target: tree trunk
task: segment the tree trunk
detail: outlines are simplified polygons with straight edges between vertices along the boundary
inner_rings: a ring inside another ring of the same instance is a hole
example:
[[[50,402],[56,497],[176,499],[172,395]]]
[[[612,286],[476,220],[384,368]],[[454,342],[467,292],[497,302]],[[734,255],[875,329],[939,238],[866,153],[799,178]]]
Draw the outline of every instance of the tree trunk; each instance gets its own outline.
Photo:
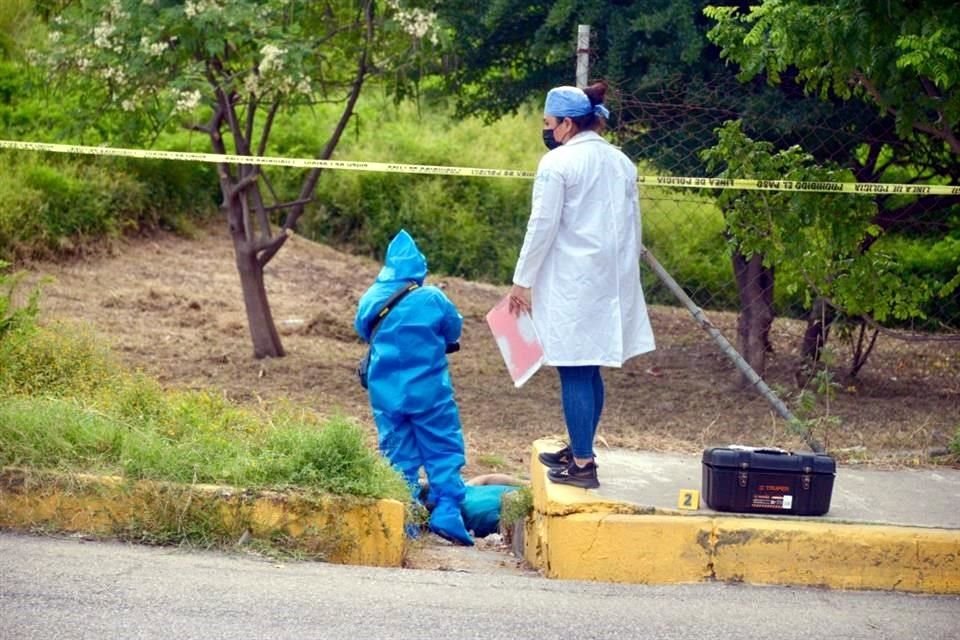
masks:
[[[263,268],[258,259],[256,248],[246,240],[242,229],[235,228],[231,224],[231,234],[235,252],[235,257],[245,308],[255,358],[274,357],[283,357],[285,353],[273,319],[264,284]]]
[[[246,229],[250,220],[245,220],[241,200],[242,196],[230,195],[232,187],[226,171],[226,167],[222,167],[221,184],[223,188],[227,220],[235,255],[235,262],[240,281],[250,335],[252,340],[255,358],[274,357],[283,357],[285,353],[273,319],[264,283],[263,262],[260,255],[263,249],[257,245],[257,237],[252,229]],[[248,187],[248,192],[257,190],[256,184]]]
[[[875,328],[872,335],[869,340],[869,344],[864,348],[867,326],[866,321],[860,317],[858,336],[854,346],[854,352],[850,371],[848,375],[851,379],[855,378],[866,362],[876,343],[877,338],[879,334],[879,328]]]
[[[835,317],[835,312],[832,306],[823,298],[816,298],[807,319],[807,326],[801,344],[801,354],[805,361],[812,363],[818,362],[822,351],[827,341],[831,327]]]
[[[738,349],[742,356],[761,377],[765,372],[766,354],[772,350],[769,334],[774,316],[773,305],[774,275],[773,269],[763,266],[763,257],[758,254],[746,259],[738,250],[731,256],[740,299],[740,314],[738,320]],[[749,380],[741,375],[741,384],[749,384]]]

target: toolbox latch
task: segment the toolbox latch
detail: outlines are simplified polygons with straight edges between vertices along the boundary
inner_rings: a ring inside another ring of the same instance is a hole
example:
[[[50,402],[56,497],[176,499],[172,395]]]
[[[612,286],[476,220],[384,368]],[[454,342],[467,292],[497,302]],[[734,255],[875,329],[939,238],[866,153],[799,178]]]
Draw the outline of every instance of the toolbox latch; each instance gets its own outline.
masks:
[[[812,468],[808,466],[803,468],[803,475],[801,476],[802,490],[809,491],[811,486],[812,478],[811,474]]]
[[[738,482],[739,486],[743,488],[747,487],[748,481],[748,471],[739,471],[738,474]]]

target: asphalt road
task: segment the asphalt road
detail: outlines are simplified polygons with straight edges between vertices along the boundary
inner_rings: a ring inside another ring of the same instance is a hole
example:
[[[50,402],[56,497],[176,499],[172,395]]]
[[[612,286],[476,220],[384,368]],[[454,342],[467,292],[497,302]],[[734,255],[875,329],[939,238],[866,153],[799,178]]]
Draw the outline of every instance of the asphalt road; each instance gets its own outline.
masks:
[[[360,568],[305,562],[276,562],[255,557],[0,533],[0,639],[142,639],[344,638],[362,640],[381,638],[583,639],[642,638],[671,639],[755,638],[798,639],[960,639],[960,598],[877,592],[852,592],[714,584],[657,587],[546,580],[530,576]]]

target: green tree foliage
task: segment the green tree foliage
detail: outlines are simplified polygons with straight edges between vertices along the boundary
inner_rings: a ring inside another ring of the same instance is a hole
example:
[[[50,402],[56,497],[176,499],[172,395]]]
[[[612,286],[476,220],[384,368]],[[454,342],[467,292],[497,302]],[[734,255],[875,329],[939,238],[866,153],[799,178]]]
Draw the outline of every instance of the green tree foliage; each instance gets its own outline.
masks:
[[[738,120],[751,139],[772,142],[783,148],[801,144],[818,160],[852,165],[873,157],[862,151],[864,133],[877,140],[892,129],[892,122],[860,102],[822,101],[807,95],[787,77],[776,87],[763,82],[739,83],[733,68],[726,65],[706,37],[711,24],[702,12],[707,2],[680,3],[651,0],[611,3],[594,0],[539,1],[499,0],[483,11],[479,21],[464,3],[446,3],[439,13],[464,34],[463,63],[449,79],[462,92],[461,109],[492,114],[515,108],[533,95],[539,99],[550,85],[572,82],[574,67],[573,35],[579,23],[592,26],[590,76],[604,79],[613,86],[614,131],[629,155],[651,162],[657,169],[672,174],[702,176],[709,171],[699,151],[718,143],[717,130],[727,120]],[[772,314],[774,276],[758,253],[752,263],[733,243],[731,256],[738,285],[741,310],[741,344],[762,344],[752,362],[761,371]],[[664,255],[667,270],[681,271],[683,255]],[[519,14],[522,26],[511,24]],[[655,244],[655,233],[647,236]],[[749,284],[753,292],[742,289]]]
[[[5,58],[14,57],[22,53],[23,48],[31,36],[36,33],[36,21],[34,17],[32,0],[6,0],[0,4],[0,60]]]
[[[806,89],[827,98],[833,94],[845,99],[858,95],[874,103],[882,112],[895,115],[898,133],[905,138],[914,131],[941,141],[955,154],[960,154],[960,5],[949,0],[874,2],[870,0],[843,0],[836,2],[809,2],[793,0],[766,0],[742,13],[734,7],[708,7],[705,13],[718,22],[708,35],[723,48],[723,56],[739,64],[745,81],[763,73],[771,83],[778,83],[786,72],[796,69],[797,77]]]
[[[729,238],[747,258],[760,254],[768,265],[795,272],[790,286],[798,288],[805,284],[809,287],[808,295],[836,295],[838,281],[849,276],[852,261],[865,259],[860,247],[867,237],[876,235],[879,231],[872,223],[876,205],[871,200],[850,194],[788,191],[742,190],[724,190],[717,198],[718,205],[725,211]],[[819,165],[811,155],[796,146],[778,151],[771,143],[754,141],[745,135],[739,122],[731,121],[719,130],[719,144],[701,153],[709,167],[722,177],[749,175],[759,179],[822,182],[850,182],[853,178],[850,171],[835,165]],[[887,310],[878,310],[876,315],[887,316]],[[851,293],[864,286],[862,282],[853,287]],[[910,314],[906,309],[896,309],[898,314]]]
[[[802,2],[776,0],[742,10],[727,6],[709,6],[704,13],[717,21],[707,36],[721,47],[721,56],[738,64],[740,79],[751,84],[765,78],[770,84],[799,83],[804,90],[827,101],[864,102],[893,123],[889,131],[876,136],[877,131],[862,131],[863,144],[850,165],[859,181],[960,182],[960,6],[953,2],[871,2],[864,0],[845,0],[841,2]],[[883,230],[902,232],[921,223],[933,234],[957,234],[957,207],[960,197],[932,197],[922,198],[880,197],[876,222]]]
[[[890,244],[873,242],[883,231],[875,222],[876,203],[869,199],[845,193],[747,190],[727,190],[716,199],[724,213],[729,241],[748,260],[759,258],[765,268],[776,271],[778,283],[786,288],[789,295],[802,294],[809,309],[817,298],[825,300],[845,318],[868,318],[881,323],[925,320],[930,307],[953,293],[960,284],[960,271],[936,273],[930,278],[931,265],[899,263],[910,253],[901,249],[896,255],[889,252]],[[745,135],[739,122],[730,122],[720,129],[719,143],[701,154],[710,168],[722,177],[749,175],[761,179],[816,182],[851,182],[853,173],[834,164],[821,164],[797,146],[777,151],[771,143],[754,141]],[[857,344],[851,370],[855,375],[869,354]],[[928,254],[930,263],[941,269],[951,263],[932,251]],[[940,251],[948,251],[957,244],[949,237],[933,244]],[[743,282],[740,290],[751,287],[751,283]]]
[[[707,35],[722,48],[721,56],[740,65],[740,79],[748,83],[764,77],[773,85],[787,78],[825,100],[863,101],[894,122],[892,134],[865,143],[857,157],[856,178],[862,181],[943,181],[955,183],[960,179],[960,6],[953,2],[871,2],[864,0],[844,0],[840,2],[801,2],[790,0],[767,0],[753,7],[710,6],[704,12],[717,22]],[[891,258],[885,266],[874,260],[875,303],[865,305],[849,304],[842,313],[872,315],[876,320],[921,316],[916,310],[935,298],[950,308],[957,305],[957,278],[960,274],[960,255],[955,255],[937,277],[923,267],[909,273]],[[929,237],[918,243],[954,246],[960,235],[959,197],[922,198],[878,197],[878,211],[873,222],[879,231],[904,233],[916,238],[921,227]],[[867,252],[881,234],[863,241],[861,249]],[[884,314],[885,303],[892,303],[895,308]],[[896,284],[910,283],[895,292]]]
[[[653,162],[660,170],[679,175],[705,175],[706,169],[697,152],[717,142],[715,129],[727,120],[740,119],[751,136],[787,146],[807,141],[808,150],[819,158],[843,162],[857,151],[865,130],[881,129],[880,117],[860,104],[827,103],[808,97],[788,78],[777,88],[762,82],[742,85],[705,36],[711,24],[701,12],[708,2],[672,2],[661,0],[610,2],[603,0],[496,0],[481,6],[462,0],[441,3],[436,11],[458,33],[457,66],[448,76],[449,87],[458,92],[461,111],[496,117],[534,98],[539,103],[550,86],[574,83],[575,55],[573,46],[578,23],[591,25],[590,77],[605,79],[612,87],[613,124],[618,138],[630,155]]]
[[[744,2],[723,2],[703,13],[710,3],[639,0],[612,3],[595,0],[497,0],[481,8],[471,8],[467,2],[445,2],[437,11],[461,35],[460,64],[447,79],[460,93],[461,110],[496,115],[512,109],[534,96],[539,102],[549,85],[572,83],[575,64],[573,44],[578,23],[592,26],[590,76],[605,79],[613,86],[614,132],[631,156],[650,161],[661,171],[683,175],[706,175],[709,169],[699,151],[717,144],[719,127],[728,120],[738,120],[746,139],[771,143],[771,153],[799,146],[818,164],[846,168],[857,181],[945,181],[960,175],[960,165],[947,147],[925,137],[903,135],[902,116],[910,109],[925,109],[908,101],[917,84],[904,88],[901,108],[877,110],[862,91],[804,91],[810,77],[788,63],[766,68],[777,82],[767,82],[760,64],[741,74],[706,37],[717,25],[710,18],[744,15],[749,9]],[[820,28],[824,19],[812,19],[810,12],[829,13],[828,6],[872,5],[866,14],[880,16],[889,3],[843,2],[837,3],[771,2],[766,30],[777,35],[785,28],[796,29],[798,38],[831,40],[830,45],[857,47],[851,55],[871,58],[882,46],[899,47],[905,57],[888,63],[900,73],[922,66],[940,69],[940,80],[952,78],[950,44],[954,26],[939,27],[920,17],[906,19],[905,35],[914,34],[913,27],[930,34],[929,40],[899,39],[897,33],[877,37],[869,22]],[[877,232],[863,237],[862,251],[886,234],[923,230],[929,234],[957,233],[954,208],[960,198],[883,196],[874,199],[872,224]],[[756,256],[751,276],[764,282],[763,304],[772,304],[774,273],[762,264],[772,264],[747,244],[742,252],[734,242],[732,256],[738,283],[747,275],[739,271]],[[753,56],[778,60],[781,40],[771,37],[741,44]],[[750,294],[740,290],[741,312],[750,327]],[[900,8],[887,16],[886,33],[899,27]],[[833,70],[831,54],[822,55],[824,74]],[[806,289],[803,297],[813,301],[815,289]],[[667,269],[680,268],[664,255]],[[811,332],[822,332],[811,316]],[[803,280],[790,283],[791,288],[807,285]],[[823,236],[834,236],[836,229],[825,229]],[[826,337],[809,336],[814,343]]]

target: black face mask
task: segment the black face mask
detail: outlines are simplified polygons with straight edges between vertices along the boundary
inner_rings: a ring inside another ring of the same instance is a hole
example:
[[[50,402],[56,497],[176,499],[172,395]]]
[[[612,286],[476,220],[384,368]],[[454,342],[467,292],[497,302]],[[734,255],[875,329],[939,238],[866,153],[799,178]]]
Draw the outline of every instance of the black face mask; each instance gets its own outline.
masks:
[[[556,140],[554,136],[554,129],[543,129],[542,133],[543,141],[547,148],[551,150],[561,146],[561,143]]]

